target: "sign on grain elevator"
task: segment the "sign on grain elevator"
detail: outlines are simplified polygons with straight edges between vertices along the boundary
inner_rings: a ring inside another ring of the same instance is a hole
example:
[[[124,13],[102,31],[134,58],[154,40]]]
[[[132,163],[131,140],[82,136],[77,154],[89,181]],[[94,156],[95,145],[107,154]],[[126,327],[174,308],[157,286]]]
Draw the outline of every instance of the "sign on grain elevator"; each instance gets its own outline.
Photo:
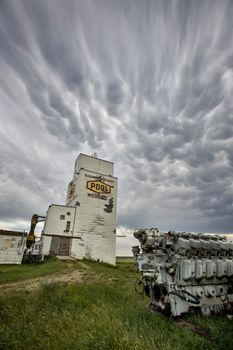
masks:
[[[93,181],[88,181],[87,184],[87,188],[92,191],[99,194],[106,194],[111,193],[111,186],[101,181],[97,180]]]
[[[117,189],[117,179],[114,175],[114,163],[83,154],[80,154],[75,163],[73,178],[68,186],[66,200],[66,206],[70,206],[75,207],[75,218],[72,233],[73,237],[70,251],[70,255],[79,258],[85,257],[110,263],[115,264],[116,228]]]

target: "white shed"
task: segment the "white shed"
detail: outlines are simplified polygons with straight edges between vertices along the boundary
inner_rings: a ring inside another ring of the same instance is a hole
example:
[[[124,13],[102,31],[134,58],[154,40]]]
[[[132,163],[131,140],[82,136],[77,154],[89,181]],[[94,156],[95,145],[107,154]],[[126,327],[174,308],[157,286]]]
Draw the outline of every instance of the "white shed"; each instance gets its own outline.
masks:
[[[0,230],[0,264],[21,264],[23,258],[24,250],[26,246],[26,233],[17,231]]]

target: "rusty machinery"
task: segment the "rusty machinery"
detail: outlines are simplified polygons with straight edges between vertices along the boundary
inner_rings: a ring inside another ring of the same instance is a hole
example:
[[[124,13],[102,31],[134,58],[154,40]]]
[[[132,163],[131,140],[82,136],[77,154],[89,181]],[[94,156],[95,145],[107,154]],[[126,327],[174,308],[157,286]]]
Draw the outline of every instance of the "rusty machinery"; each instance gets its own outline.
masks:
[[[35,242],[35,228],[38,222],[41,222],[45,220],[45,216],[41,216],[37,214],[33,214],[31,220],[31,225],[30,230],[27,236],[26,245],[26,246],[29,250]]]
[[[226,236],[218,235],[184,233],[174,232],[162,233],[157,229],[141,229],[135,231],[134,236],[140,241],[140,246],[133,247],[133,253],[138,265],[141,276],[135,283],[135,288],[138,293],[145,293],[150,299],[150,306],[155,309],[173,316],[179,316],[192,310],[200,310],[202,314],[208,315],[221,312],[225,310],[228,312],[233,310],[233,242],[229,240]]]

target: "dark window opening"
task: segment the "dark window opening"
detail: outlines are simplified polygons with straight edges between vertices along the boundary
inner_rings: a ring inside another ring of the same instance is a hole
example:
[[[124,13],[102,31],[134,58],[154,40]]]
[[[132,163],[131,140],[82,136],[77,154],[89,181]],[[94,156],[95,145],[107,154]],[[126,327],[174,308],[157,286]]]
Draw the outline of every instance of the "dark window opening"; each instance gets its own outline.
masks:
[[[68,231],[66,232],[70,231],[70,227],[71,223],[70,221],[67,221],[66,226],[66,230],[64,231]]]
[[[65,220],[65,215],[60,215],[60,220]]]

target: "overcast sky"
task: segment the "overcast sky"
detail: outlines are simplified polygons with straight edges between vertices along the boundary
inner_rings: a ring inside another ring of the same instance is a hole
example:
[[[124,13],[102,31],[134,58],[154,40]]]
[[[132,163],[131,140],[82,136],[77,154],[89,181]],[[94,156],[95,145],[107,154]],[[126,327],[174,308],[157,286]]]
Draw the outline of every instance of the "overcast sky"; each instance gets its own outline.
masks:
[[[233,1],[217,0],[171,1],[97,0],[0,0],[0,160],[0,228],[29,229],[32,212],[44,215],[50,203],[64,204],[67,184],[72,178],[74,162],[79,153],[97,153],[100,158],[115,162],[115,174],[119,179],[118,206],[118,222],[123,229],[131,229],[143,227],[158,227],[162,230],[179,230],[205,232],[233,232],[233,5]],[[131,246],[131,240],[119,238],[119,246]]]

